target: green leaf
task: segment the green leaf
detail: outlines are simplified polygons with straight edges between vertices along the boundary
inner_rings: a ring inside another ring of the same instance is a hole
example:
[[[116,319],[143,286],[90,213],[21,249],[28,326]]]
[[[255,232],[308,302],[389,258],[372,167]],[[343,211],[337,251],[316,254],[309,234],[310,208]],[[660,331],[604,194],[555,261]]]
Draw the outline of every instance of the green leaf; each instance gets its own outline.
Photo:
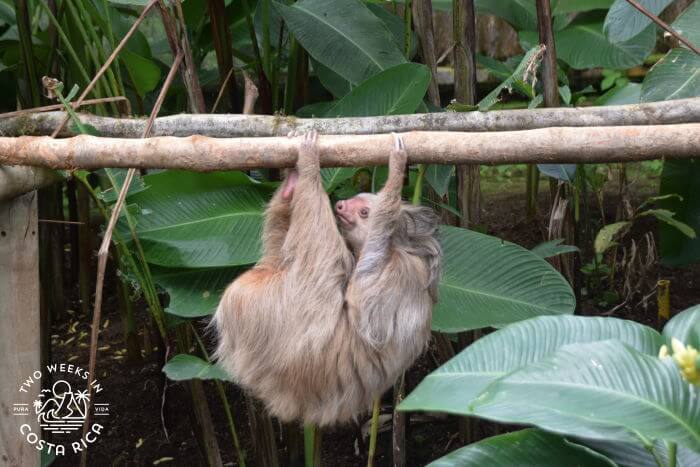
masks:
[[[562,254],[571,253],[580,251],[578,247],[571,245],[561,245],[564,239],[560,238],[541,243],[533,248],[531,251],[541,257],[546,258],[553,257]]]
[[[367,5],[371,12],[377,16],[386,26],[391,33],[395,44],[399,50],[403,50],[405,45],[404,43],[405,39],[404,32],[405,31],[403,19],[387,10],[383,2],[380,4],[375,4],[369,3]],[[414,33],[411,31],[411,52],[410,56],[413,56],[417,47],[417,41]]]
[[[700,388],[689,384],[683,379],[671,358],[661,359],[645,354],[615,339],[590,343],[565,345],[550,357],[517,370],[491,384],[472,407],[476,415],[501,422],[534,424],[545,430],[595,439],[628,441],[633,433],[639,433],[648,438],[672,441],[695,451],[700,451]]]
[[[562,181],[569,182],[573,182],[577,168],[577,164],[537,164],[539,171],[548,176]]]
[[[441,232],[444,253],[443,274],[439,290],[439,299],[433,314],[433,329],[445,332],[457,332],[491,326],[495,327],[540,315],[573,313],[575,305],[574,295],[567,281],[543,259],[528,250],[509,242],[468,230],[443,225]]]
[[[652,51],[655,44],[656,37],[654,28],[650,27],[628,41],[613,44],[607,40],[602,30],[603,24],[585,16],[581,20],[577,20],[563,30],[555,32],[557,58],[562,60],[575,69],[582,69],[598,67],[613,69],[625,69],[641,64]],[[521,40],[526,44],[537,43],[537,32],[524,31],[519,33]]]
[[[625,0],[615,0],[609,10],[605,20],[604,27],[605,34],[612,43],[624,42],[635,37],[651,25],[651,20]],[[637,0],[640,4],[653,14],[658,16],[665,7],[670,4],[672,0]]]
[[[685,9],[685,10],[676,20],[672,25],[672,28],[694,45],[700,44],[700,2],[695,1]],[[685,45],[681,44],[681,47],[686,47]]]
[[[616,235],[624,228],[631,224],[628,220],[606,225],[598,233],[594,242],[594,249],[597,254],[601,254],[607,250],[607,249],[616,244],[613,240]]]
[[[475,0],[475,7],[478,14],[490,14],[500,17],[511,24],[517,30],[529,29],[533,30],[537,28],[537,20],[535,3],[528,0]]]
[[[663,208],[675,213],[675,219],[685,223],[696,231],[700,231],[700,160],[686,160],[682,161],[665,161],[660,184],[660,194],[676,194],[681,196],[682,200],[671,198],[664,200],[660,204]],[[660,253],[663,265],[680,266],[700,261],[700,238],[690,239],[675,228],[665,223],[659,223]]]
[[[125,64],[133,85],[138,95],[142,98],[149,92],[155,89],[160,80],[161,72],[159,67],[154,61],[124,49],[119,56]]]
[[[259,256],[264,207],[270,190],[253,181],[241,172],[196,173],[180,171],[164,171],[143,177],[148,189],[130,197],[128,202],[140,205],[141,211],[137,218],[137,231],[147,259],[149,263],[169,267],[217,267],[247,265],[256,262]]]
[[[523,57],[522,59],[511,75],[507,78],[478,103],[480,111],[484,111],[489,110],[494,104],[498,102],[498,98],[503,89],[509,89],[516,87],[514,83],[520,83],[520,87],[525,86],[531,91],[526,95],[529,98],[533,97],[531,87],[522,81],[524,73],[531,61],[538,51],[538,47],[532,47]]]
[[[535,429],[527,429],[488,438],[456,450],[428,465],[430,467],[478,467],[487,466],[492,467],[533,466],[564,467],[578,466],[597,467],[615,467],[613,463],[602,455],[586,447],[568,441],[560,436]]]
[[[103,169],[103,171],[98,171],[98,174],[103,173],[108,179],[111,187],[98,192],[98,197],[107,204],[112,204],[116,201],[128,171],[127,169]],[[127,191],[127,198],[130,196],[143,191],[147,188],[142,177],[137,174],[132,179],[132,180]]]
[[[673,337],[687,345],[690,345],[700,350],[700,305],[696,305],[681,312],[672,317],[663,329],[663,334],[669,343]]]
[[[649,102],[686,98],[700,96],[700,56],[689,50],[677,48],[670,51],[649,70],[642,84],[641,102]]]
[[[404,63],[387,69],[369,78],[360,84],[333,106],[327,113],[326,117],[346,117],[409,114],[413,113],[421,102],[427,90],[431,77],[430,72],[425,65],[413,63]]]
[[[441,199],[448,191],[451,178],[454,169],[454,165],[432,164],[426,167],[425,172],[425,179]]]
[[[393,66],[407,62],[395,44],[391,34],[384,23],[379,19],[359,0],[302,0],[290,6],[277,2],[273,3],[284,19],[287,26],[309,54],[324,65],[354,84],[359,84],[374,75]]]
[[[239,267],[196,269],[166,268],[152,265],[151,269],[155,282],[169,294],[169,301],[165,312],[184,318],[196,318],[213,314],[226,287],[240,274],[243,269]]]
[[[660,467],[653,455],[640,443],[635,444],[610,441],[590,440],[581,440],[582,443],[590,447],[603,454],[613,461],[618,467]],[[677,445],[677,455],[675,467],[696,467],[698,464],[698,454]],[[662,465],[669,465],[668,450],[667,444],[661,440],[657,440],[652,443],[654,452],[658,455],[662,462]]]
[[[195,356],[187,354],[178,354],[168,361],[162,370],[168,378],[174,381],[181,381],[194,379],[207,380],[212,379],[225,381],[229,381],[230,379],[224,370],[217,365],[205,361]]]
[[[316,60],[312,59],[313,67],[322,85],[337,99],[341,98],[348,94],[352,90],[352,86],[350,82],[332,70]],[[316,103],[308,105],[311,106],[317,105],[321,103]],[[332,102],[329,108],[336,103]]]
[[[321,169],[321,175],[324,188],[327,192],[331,193],[345,181],[353,177],[354,175],[359,169],[355,167],[344,167],[340,168],[325,168]]]
[[[438,411],[459,414],[470,414],[470,405],[490,383],[514,370],[537,361],[550,355],[563,345],[590,342],[614,338],[626,343],[649,355],[656,355],[664,342],[660,334],[651,328],[635,322],[614,318],[571,316],[542,316],[509,325],[481,338],[425,378],[419,385],[400,405],[400,410]]]
[[[675,228],[689,238],[693,239],[697,237],[694,229],[686,224],[674,218],[675,213],[666,209],[649,209],[638,214],[638,216],[646,216],[650,215],[663,222]]]
[[[614,0],[559,0],[554,7],[552,13],[554,15],[559,15],[576,12],[583,12],[598,9],[608,9],[612,4]]]
[[[622,105],[637,104],[640,102],[642,85],[639,83],[631,83],[631,82],[621,87],[614,87],[598,98],[595,102],[596,105],[604,105],[608,106],[613,105]]]

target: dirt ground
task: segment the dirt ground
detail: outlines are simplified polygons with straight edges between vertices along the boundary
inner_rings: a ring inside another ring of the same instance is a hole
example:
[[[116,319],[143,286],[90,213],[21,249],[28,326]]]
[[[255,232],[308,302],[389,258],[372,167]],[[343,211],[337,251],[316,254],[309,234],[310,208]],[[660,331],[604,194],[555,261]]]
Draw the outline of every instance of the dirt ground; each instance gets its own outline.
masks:
[[[109,323],[102,332],[97,375],[105,390],[103,398],[110,403],[110,415],[104,424],[105,430],[90,448],[88,458],[90,466],[135,466],[150,465],[195,466],[202,465],[190,412],[189,396],[183,385],[166,380],[161,372],[163,353],[157,350],[137,364],[128,363],[124,355],[120,321],[110,284],[103,316]],[[483,221],[489,233],[530,248],[543,241],[549,197],[546,189],[540,191],[539,207],[540,215],[532,221],[524,220],[524,197],[522,193],[488,194],[485,198]],[[406,441],[408,466],[421,466],[460,446],[457,418],[412,414]],[[76,313],[59,316],[52,325],[52,360],[57,362],[67,361],[88,368],[89,319]],[[322,454],[323,464],[338,467],[366,465],[366,441],[358,440],[359,426],[348,426],[323,432]],[[690,268],[672,270],[655,265],[649,273],[653,284],[657,278],[669,278],[672,284],[671,307],[674,313],[700,302],[700,264]],[[656,326],[656,299],[652,294],[645,307],[637,301],[609,313],[610,308],[600,307],[598,297],[583,297],[579,307],[582,314],[603,314],[631,319]],[[204,382],[225,466],[235,464],[235,456],[222,407],[213,383]],[[235,387],[227,385],[228,396],[232,403],[239,436],[248,456],[248,465],[254,465],[245,407],[241,395]],[[409,392],[427,374],[435,368],[433,352],[427,352],[407,374],[407,388]],[[391,427],[387,425],[380,431],[375,466],[391,466]],[[477,420],[476,431],[479,437],[490,436],[502,428]],[[54,461],[56,466],[74,466],[78,464],[79,456],[65,456]],[[143,304],[137,305],[141,333],[144,328],[146,316]],[[281,465],[288,465],[289,452],[280,448]],[[615,206],[606,204],[606,217],[613,220]],[[648,195],[643,190],[634,196],[639,202]],[[78,295],[74,287],[68,289],[73,299]],[[389,415],[388,400],[382,413]],[[650,226],[640,226],[639,235]],[[79,309],[74,300],[72,308]]]

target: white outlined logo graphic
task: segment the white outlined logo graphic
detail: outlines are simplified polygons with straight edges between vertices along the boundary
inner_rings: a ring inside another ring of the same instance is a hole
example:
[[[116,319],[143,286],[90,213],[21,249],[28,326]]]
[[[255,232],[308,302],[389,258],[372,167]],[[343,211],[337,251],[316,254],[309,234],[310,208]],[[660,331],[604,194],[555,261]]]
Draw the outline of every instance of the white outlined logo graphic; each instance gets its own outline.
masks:
[[[19,393],[37,393],[37,388],[41,387],[43,374],[51,375],[52,387],[38,391],[38,396],[30,403],[13,403],[13,415],[21,419],[19,430],[21,436],[38,450],[44,450],[55,455],[63,455],[67,452],[78,453],[95,441],[104,428],[102,423],[109,414],[109,403],[99,401],[99,396],[103,389],[97,380],[92,382],[92,416],[94,421],[83,438],[82,431],[90,405],[90,391],[85,387],[89,372],[74,364],[51,364],[46,366],[44,374],[39,370],[33,372],[19,387]],[[36,423],[28,421],[29,417],[35,418]],[[38,428],[43,434],[43,438],[38,432],[33,431]]]

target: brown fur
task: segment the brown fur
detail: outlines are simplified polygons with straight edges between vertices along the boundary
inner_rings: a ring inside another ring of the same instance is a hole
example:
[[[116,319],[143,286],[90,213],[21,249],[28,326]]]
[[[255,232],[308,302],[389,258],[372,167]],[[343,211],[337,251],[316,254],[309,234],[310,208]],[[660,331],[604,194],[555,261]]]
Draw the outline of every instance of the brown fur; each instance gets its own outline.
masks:
[[[363,236],[360,248],[350,249],[339,229],[320,178],[316,135],[307,135],[300,146],[297,167],[299,177],[290,200],[283,195],[284,186],[274,195],[267,209],[263,238],[263,257],[257,265],[230,284],[223,296],[213,322],[219,337],[216,357],[234,380],[264,402],[271,413],[284,421],[298,420],[321,426],[348,421],[369,409],[372,404],[421,353],[429,340],[432,306],[436,298],[442,252],[437,236],[437,219],[430,209],[402,204],[400,198],[406,162],[406,153],[401,148],[392,152],[389,177],[383,191],[367,199],[372,211],[360,232]]]

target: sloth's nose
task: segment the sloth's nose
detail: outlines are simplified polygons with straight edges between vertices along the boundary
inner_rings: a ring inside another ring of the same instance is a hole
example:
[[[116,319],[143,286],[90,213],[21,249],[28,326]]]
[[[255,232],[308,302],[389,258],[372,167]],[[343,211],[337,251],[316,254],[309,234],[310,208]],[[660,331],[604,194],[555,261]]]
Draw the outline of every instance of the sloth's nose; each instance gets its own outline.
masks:
[[[336,203],[335,208],[337,212],[343,211],[345,208],[345,202],[341,200]]]

